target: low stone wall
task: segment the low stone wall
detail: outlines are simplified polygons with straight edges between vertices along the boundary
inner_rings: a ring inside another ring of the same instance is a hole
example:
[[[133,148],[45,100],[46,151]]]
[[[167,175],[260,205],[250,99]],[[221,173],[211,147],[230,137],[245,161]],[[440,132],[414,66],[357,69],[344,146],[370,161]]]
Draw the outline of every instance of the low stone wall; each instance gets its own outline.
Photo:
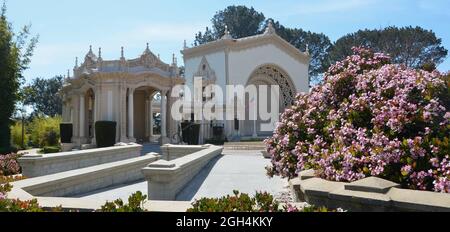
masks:
[[[171,161],[164,160],[160,160],[150,164],[146,167],[142,169],[143,174],[148,182],[148,197],[152,200],[175,200],[177,195],[187,183],[193,179],[201,170],[206,165],[214,158],[222,154],[223,147],[210,145],[207,149],[203,149],[199,151]]]
[[[314,171],[309,170],[300,173],[299,177],[291,180],[290,185],[298,201],[305,201],[313,205],[324,206],[331,208],[341,208],[351,211],[374,212],[401,211],[426,211],[437,212],[441,211],[450,212],[450,194],[406,189],[401,189],[398,184],[382,179],[374,177],[370,177],[350,183],[336,182],[328,181],[314,176]]]
[[[144,179],[141,169],[153,162],[159,159],[159,155],[155,153],[151,153],[144,156],[89,167],[43,176],[13,182],[13,190],[8,195],[8,197],[17,198],[27,198],[27,194],[32,196],[49,197],[68,197],[86,193],[111,186],[133,182]]]
[[[65,152],[50,154],[43,154],[25,155],[18,159],[18,161],[22,168],[23,175],[27,177],[35,177],[82,168],[126,159],[140,156],[140,153],[142,146],[138,144],[130,144],[123,146],[118,146],[103,148]]]
[[[166,144],[161,146],[161,149],[162,159],[170,161],[171,160],[177,159],[184,156],[203,150],[208,148],[211,145],[180,145]]]

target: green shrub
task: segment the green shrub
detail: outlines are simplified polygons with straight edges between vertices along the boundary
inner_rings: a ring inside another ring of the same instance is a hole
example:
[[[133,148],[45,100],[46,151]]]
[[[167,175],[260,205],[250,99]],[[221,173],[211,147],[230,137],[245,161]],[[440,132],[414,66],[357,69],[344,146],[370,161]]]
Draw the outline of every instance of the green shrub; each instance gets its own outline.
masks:
[[[336,212],[336,210],[331,210],[325,207],[318,207],[309,205],[305,206],[300,209],[288,203],[282,206],[272,195],[266,192],[256,192],[255,196],[251,197],[247,194],[234,190],[233,192],[233,196],[228,195],[220,198],[202,198],[193,202],[192,207],[187,210],[187,212]]]
[[[73,134],[73,124],[71,123],[61,123],[60,125],[61,143],[70,143],[73,141],[71,141]]]
[[[60,116],[53,117],[38,117],[34,118],[29,127],[30,134],[30,138],[34,146],[39,147],[49,146],[53,146],[57,145],[59,140],[60,136],[59,126],[62,120]]]
[[[116,141],[116,125],[117,123],[113,121],[97,121],[95,124],[95,131],[96,137],[97,147],[109,147],[114,145]]]
[[[22,146],[22,122],[15,122],[11,127],[11,144],[17,148],[26,149],[29,141],[29,136],[26,132],[26,129],[24,132],[24,141],[23,145],[25,146]],[[24,126],[27,127],[27,125]]]
[[[267,193],[257,192],[254,197],[250,197],[249,195],[244,193],[240,193],[235,190],[233,196],[228,195],[220,198],[204,198],[197,200],[192,203],[192,208],[188,209],[187,212],[280,212],[279,203],[275,200],[271,194]]]
[[[46,146],[41,150],[41,154],[42,153],[46,154],[57,153],[61,151],[61,148],[57,146]]]
[[[107,200],[106,204],[101,207],[102,208],[96,211],[101,212],[145,212],[144,205],[147,199],[147,195],[143,195],[142,192],[138,191],[130,196],[128,199],[128,204],[123,204],[125,203],[121,200],[123,199],[118,199],[113,202],[108,202]]]

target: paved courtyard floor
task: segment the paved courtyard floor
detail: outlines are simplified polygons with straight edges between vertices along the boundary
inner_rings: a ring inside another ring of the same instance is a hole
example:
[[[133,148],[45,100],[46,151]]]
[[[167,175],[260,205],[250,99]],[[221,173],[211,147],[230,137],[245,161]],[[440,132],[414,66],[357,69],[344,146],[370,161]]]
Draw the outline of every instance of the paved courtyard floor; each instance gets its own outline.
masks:
[[[277,177],[269,179],[266,175],[265,166],[269,165],[270,161],[268,159],[264,159],[258,151],[240,151],[226,150],[223,155],[211,161],[177,196],[177,200],[182,201],[189,201],[203,197],[218,197],[233,193],[233,189],[245,193],[253,194],[257,191],[266,191],[274,195],[281,200],[289,200],[289,193],[287,180]],[[138,190],[147,195],[147,181],[142,181],[137,183],[121,186],[117,186],[78,196],[77,197],[107,201],[111,201],[120,198],[126,201],[127,197]]]

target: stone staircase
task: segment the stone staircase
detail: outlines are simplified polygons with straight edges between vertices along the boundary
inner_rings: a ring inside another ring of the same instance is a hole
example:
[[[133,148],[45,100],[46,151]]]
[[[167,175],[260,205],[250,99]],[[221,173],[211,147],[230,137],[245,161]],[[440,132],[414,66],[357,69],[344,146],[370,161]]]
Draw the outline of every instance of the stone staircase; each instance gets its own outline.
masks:
[[[250,150],[263,151],[266,149],[264,143],[261,141],[251,141],[247,142],[226,142],[224,145],[224,149],[227,150]]]

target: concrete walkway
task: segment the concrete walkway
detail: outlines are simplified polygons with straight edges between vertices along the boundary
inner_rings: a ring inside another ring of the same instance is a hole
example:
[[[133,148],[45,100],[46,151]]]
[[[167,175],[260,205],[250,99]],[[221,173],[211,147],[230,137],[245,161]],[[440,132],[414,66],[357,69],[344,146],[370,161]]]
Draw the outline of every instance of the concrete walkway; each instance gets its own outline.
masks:
[[[228,194],[233,195],[233,190],[237,190],[243,193],[253,194],[257,191],[266,191],[278,197],[282,194],[286,194],[288,185],[287,181],[278,177],[270,178],[266,176],[265,166],[269,165],[269,160],[263,158],[259,151],[234,151],[226,150],[224,155],[212,161],[188,184],[183,191],[178,194],[177,200],[188,201],[205,197],[220,197]]]
[[[223,155],[210,162],[178,195],[176,200],[181,201],[190,201],[204,197],[220,197],[228,194],[233,195],[233,190],[237,190],[243,193],[253,194],[257,191],[266,191],[272,194],[277,198],[283,201],[289,198],[288,184],[287,180],[276,177],[271,179],[266,176],[265,166],[269,165],[270,161],[268,159],[264,159],[259,151],[234,151],[226,150]],[[76,197],[106,201],[111,201],[120,198],[126,201],[131,194],[137,191],[147,194],[147,181],[143,181],[135,183],[113,187],[77,196]]]

